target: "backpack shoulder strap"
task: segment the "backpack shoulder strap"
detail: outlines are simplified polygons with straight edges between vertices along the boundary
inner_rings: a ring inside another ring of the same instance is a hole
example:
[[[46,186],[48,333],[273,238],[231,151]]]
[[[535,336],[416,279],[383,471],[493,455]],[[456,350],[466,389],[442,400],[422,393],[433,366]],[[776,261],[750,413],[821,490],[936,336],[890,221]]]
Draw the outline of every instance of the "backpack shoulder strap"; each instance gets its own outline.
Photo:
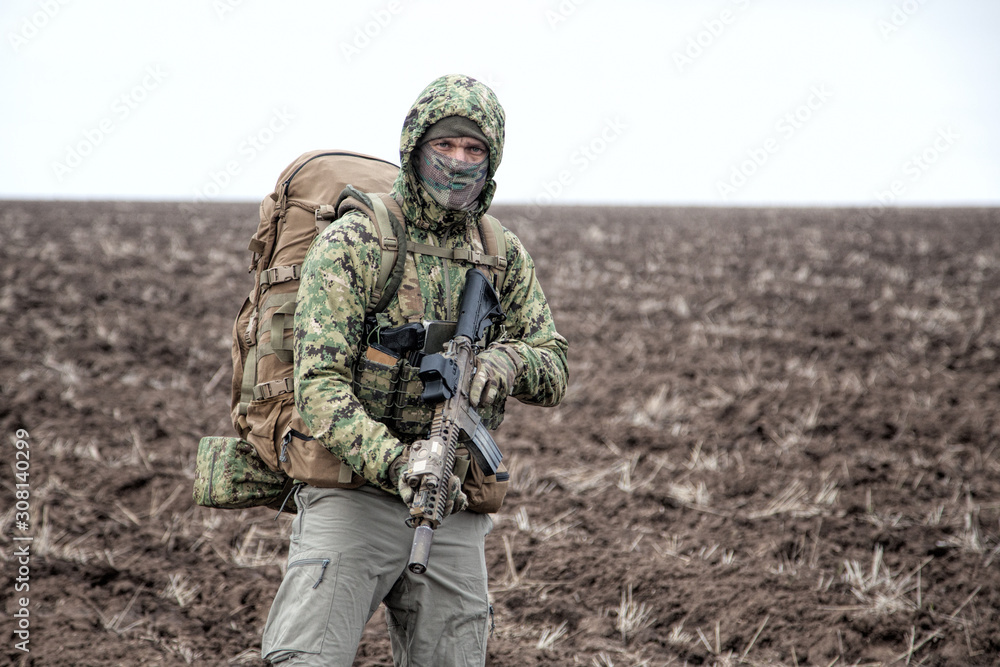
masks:
[[[379,275],[370,297],[367,309],[367,313],[378,313],[386,308],[398,289],[403,277],[404,263],[398,259],[406,257],[407,245],[405,230],[401,221],[403,217],[398,206],[388,194],[363,193],[352,186],[347,186],[341,194],[336,205],[338,215],[342,215],[351,209],[361,210],[375,223],[381,255]]]
[[[480,220],[480,234],[486,255],[491,259],[495,258],[495,264],[489,264],[495,276],[495,285],[499,294],[504,283],[507,265],[507,250],[504,230],[500,222],[494,217],[485,213]]]
[[[395,207],[394,201],[387,195],[374,193],[371,197],[376,224],[379,230],[382,258],[380,264],[380,273],[375,286],[369,308],[371,312],[380,313],[386,308],[398,289],[403,279],[404,265],[407,249],[407,240],[405,230],[401,222],[402,217],[401,213],[397,216],[389,208],[387,201]]]

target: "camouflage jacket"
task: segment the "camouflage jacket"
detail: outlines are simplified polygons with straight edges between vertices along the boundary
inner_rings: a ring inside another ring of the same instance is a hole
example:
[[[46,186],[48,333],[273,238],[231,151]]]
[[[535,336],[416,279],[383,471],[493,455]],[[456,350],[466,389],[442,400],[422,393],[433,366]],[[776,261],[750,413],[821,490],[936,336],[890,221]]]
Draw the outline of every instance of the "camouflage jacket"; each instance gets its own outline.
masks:
[[[404,444],[385,425],[370,417],[352,390],[353,374],[361,350],[367,303],[378,276],[381,257],[375,226],[365,215],[354,210],[330,226],[314,242],[303,265],[295,319],[295,390],[297,410],[315,438],[372,484],[395,493],[388,474],[391,462],[404,450]],[[401,145],[401,170],[392,193],[402,205],[409,239],[421,243],[449,248],[480,247],[477,226],[496,189],[492,178],[502,154],[503,112],[489,88],[466,77],[452,76],[437,80],[422,93],[405,121]],[[547,406],[558,404],[565,392],[567,381],[566,340],[556,331],[546,299],[536,278],[533,262],[516,235],[505,229],[508,267],[499,297],[506,316],[498,342],[509,344],[525,363],[511,394],[523,402]],[[427,126],[448,115],[463,115],[477,122],[489,139],[491,169],[477,209],[468,213],[443,210],[418,187],[409,164],[410,153]],[[426,320],[454,320],[469,266],[436,256],[409,253],[404,282],[384,313],[389,327],[404,324],[402,303],[410,290],[420,290]]]

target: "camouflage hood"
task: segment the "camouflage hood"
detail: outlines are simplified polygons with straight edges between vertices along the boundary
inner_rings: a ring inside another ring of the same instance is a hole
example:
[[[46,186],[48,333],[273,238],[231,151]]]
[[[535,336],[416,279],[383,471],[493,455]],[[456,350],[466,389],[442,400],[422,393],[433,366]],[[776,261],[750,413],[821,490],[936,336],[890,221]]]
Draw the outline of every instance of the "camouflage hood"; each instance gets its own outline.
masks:
[[[418,97],[405,119],[400,140],[400,172],[393,187],[393,193],[400,203],[407,221],[420,227],[435,230],[457,225],[475,224],[489,207],[496,189],[493,177],[501,161],[504,139],[504,112],[492,90],[477,80],[464,75],[448,75],[431,82]],[[436,204],[422,188],[411,164],[411,157],[421,138],[432,124],[448,116],[462,116],[471,120],[479,126],[487,139],[490,163],[486,182],[479,197],[479,205],[471,211],[455,211],[445,209]]]

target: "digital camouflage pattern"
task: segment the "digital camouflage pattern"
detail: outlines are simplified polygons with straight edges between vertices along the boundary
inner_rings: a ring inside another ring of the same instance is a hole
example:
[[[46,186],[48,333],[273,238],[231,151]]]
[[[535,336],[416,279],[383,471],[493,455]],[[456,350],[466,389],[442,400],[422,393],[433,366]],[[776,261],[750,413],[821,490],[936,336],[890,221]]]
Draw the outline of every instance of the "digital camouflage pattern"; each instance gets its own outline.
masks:
[[[199,443],[196,464],[194,490],[194,502],[201,506],[226,509],[239,509],[264,505],[273,505],[282,502],[287,482],[287,476],[269,469],[257,455],[254,446],[245,440],[233,437],[203,437]],[[294,512],[294,501],[286,508]]]
[[[328,449],[374,485],[396,494],[389,477],[390,465],[412,437],[393,432],[377,419],[380,407],[372,401],[385,386],[373,385],[363,403],[352,389],[364,344],[362,340],[366,306],[377,278],[381,255],[373,222],[357,210],[340,218],[317,238],[303,265],[294,330],[296,406],[311,433]],[[483,249],[477,226],[496,189],[492,177],[502,156],[504,115],[490,88],[465,76],[447,76],[432,83],[417,100],[405,121],[401,143],[401,169],[392,192],[403,208],[410,241],[448,248]],[[567,385],[566,340],[557,332],[530,257],[514,234],[505,229],[507,266],[505,280],[499,291],[506,317],[497,340],[522,359],[522,369],[511,389],[511,394],[523,402],[552,407],[562,399]],[[418,185],[410,163],[411,154],[424,130],[442,117],[463,114],[478,124],[489,139],[490,179],[480,196],[480,206],[468,212],[448,211],[439,207]],[[419,320],[455,320],[469,265],[430,255],[407,253],[404,281],[384,313],[385,326],[392,327]]]

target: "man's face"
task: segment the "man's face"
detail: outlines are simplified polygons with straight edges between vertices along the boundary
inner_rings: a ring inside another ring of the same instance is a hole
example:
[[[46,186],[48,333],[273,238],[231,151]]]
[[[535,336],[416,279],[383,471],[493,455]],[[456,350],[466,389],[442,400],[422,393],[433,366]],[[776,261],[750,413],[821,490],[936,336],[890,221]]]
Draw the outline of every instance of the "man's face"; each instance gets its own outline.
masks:
[[[429,142],[434,151],[444,156],[465,162],[476,164],[480,163],[488,157],[488,148],[481,140],[471,137],[443,137],[434,139]]]

